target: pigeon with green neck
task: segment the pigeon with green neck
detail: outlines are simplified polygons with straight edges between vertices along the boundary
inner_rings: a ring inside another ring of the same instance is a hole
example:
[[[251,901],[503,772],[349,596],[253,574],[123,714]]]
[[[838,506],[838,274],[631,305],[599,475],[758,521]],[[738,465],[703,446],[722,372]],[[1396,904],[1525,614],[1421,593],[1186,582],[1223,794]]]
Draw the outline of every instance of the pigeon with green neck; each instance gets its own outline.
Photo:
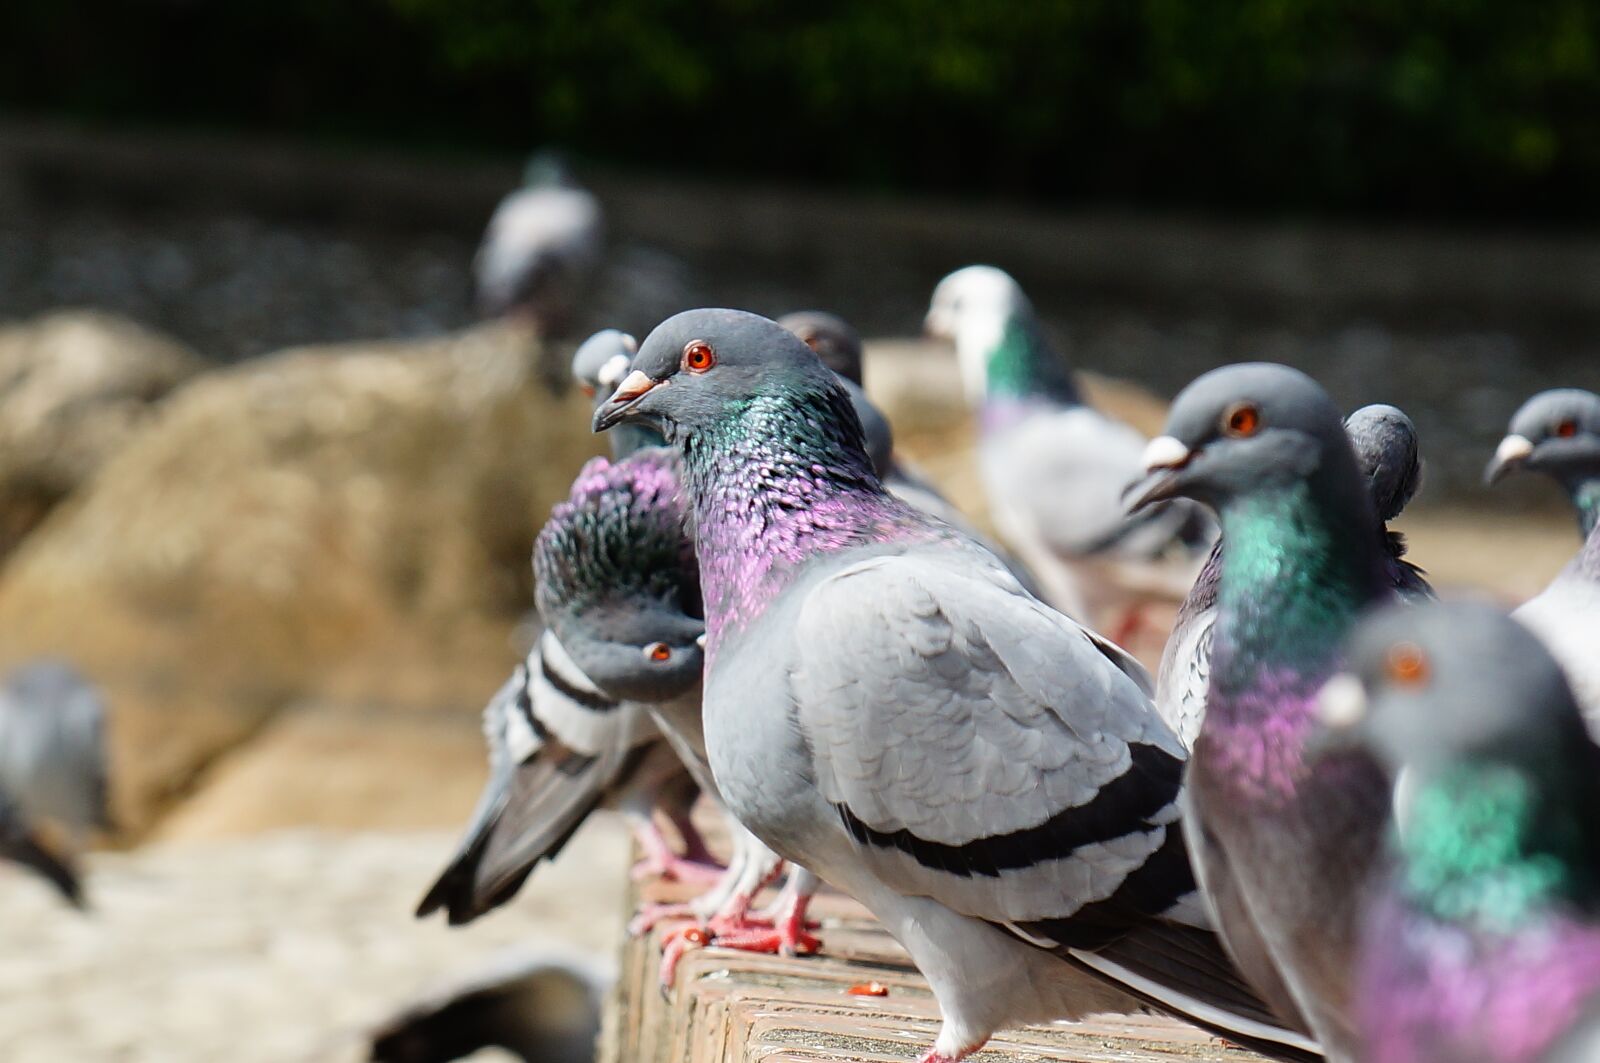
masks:
[[[1390,863],[1368,911],[1358,971],[1362,1059],[1374,1063],[1542,1063],[1550,1059],[1595,1059],[1565,1053],[1600,1010],[1600,819],[1600,750],[1588,738],[1576,703],[1557,663],[1534,635],[1495,607],[1454,603],[1385,611],[1361,623],[1350,640],[1347,671],[1330,679],[1319,698],[1319,713],[1328,730],[1317,749],[1359,746],[1374,755],[1397,781],[1396,818],[1388,840]]]
[[[677,314],[650,333],[616,392],[595,416],[598,431],[632,420],[656,428],[678,449],[696,533],[707,628],[706,741],[713,774],[729,810],[765,843],[861,901],[908,950],[938,999],[944,1022],[925,1063],[963,1060],[1001,1027],[1101,1012],[1161,1008],[1288,1059],[1315,1057],[1311,1039],[1284,1027],[1242,983],[1208,927],[1175,823],[1184,751],[1149,703],[1148,678],[1132,657],[1027,594],[998,560],[973,540],[888,494],[868,460],[859,421],[843,388],[806,345],[771,320],[729,309]]]
[[[1387,788],[1378,765],[1359,751],[1308,763],[1305,749],[1316,692],[1341,663],[1340,644],[1362,612],[1395,596],[1384,532],[1339,412],[1320,387],[1302,372],[1276,364],[1245,364],[1213,370],[1184,388],[1170,408],[1165,434],[1151,441],[1145,455],[1146,478],[1129,489],[1132,508],[1174,497],[1191,497],[1218,512],[1223,544],[1205,715],[1187,769],[1184,826],[1195,868],[1233,955],[1252,984],[1283,1014],[1302,1014],[1332,1060],[1358,1059],[1350,980],[1362,904],[1388,815]]]
[[[1137,627],[1138,606],[1151,600],[1179,603],[1190,588],[1216,528],[1202,507],[1181,499],[1130,517],[1119,503],[1122,489],[1137,473],[1145,440],[1134,428],[1088,405],[1061,355],[1051,345],[1030,301],[1013,278],[992,266],[970,266],[945,277],[935,289],[925,323],[929,335],[954,341],[969,401],[979,410],[979,465],[996,528],[1043,584],[1050,602],[1076,618],[1111,634],[1125,636]]]
[[[1547,474],[1566,490],[1576,512],[1585,543],[1545,590],[1515,611],[1516,618],[1537,632],[1562,664],[1586,714],[1592,733],[1600,738],[1600,395],[1579,389],[1556,389],[1534,395],[1514,414],[1507,433],[1486,470],[1486,481],[1493,483],[1515,470]]]

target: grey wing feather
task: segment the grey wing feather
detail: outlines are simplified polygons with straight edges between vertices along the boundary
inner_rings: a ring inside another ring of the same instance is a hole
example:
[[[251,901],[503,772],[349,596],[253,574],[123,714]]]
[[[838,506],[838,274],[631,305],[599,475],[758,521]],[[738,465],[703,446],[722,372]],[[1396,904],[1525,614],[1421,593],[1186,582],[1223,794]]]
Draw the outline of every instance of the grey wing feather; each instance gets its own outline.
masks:
[[[1163,841],[1183,752],[1137,685],[1080,627],[1023,594],[993,560],[974,550],[873,557],[845,568],[813,588],[799,614],[792,685],[799,725],[811,744],[814,777],[824,798],[835,806],[879,875],[904,892],[930,896],[959,912],[1001,923],[1068,916],[1081,904],[1109,898]],[[1096,800],[1108,792],[1116,798],[1110,807]]]

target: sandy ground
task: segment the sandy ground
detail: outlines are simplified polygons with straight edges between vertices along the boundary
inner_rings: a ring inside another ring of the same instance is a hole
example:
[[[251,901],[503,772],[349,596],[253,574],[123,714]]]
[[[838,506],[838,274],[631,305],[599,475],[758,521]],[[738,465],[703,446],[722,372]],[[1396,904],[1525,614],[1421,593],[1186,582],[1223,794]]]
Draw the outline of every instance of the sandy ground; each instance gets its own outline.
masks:
[[[466,976],[505,948],[537,942],[610,968],[622,932],[627,853],[626,832],[614,817],[601,816],[585,827],[556,862],[544,868],[511,905],[463,929],[448,929],[439,918],[421,923],[409,914],[452,845],[451,834],[277,832],[246,839],[155,844],[136,853],[95,855],[88,861],[90,913],[68,910],[32,878],[0,868],[4,947],[0,949],[0,1057],[11,1063],[73,1063],[77,1061],[335,1063],[364,1059],[362,1032],[441,981]]]

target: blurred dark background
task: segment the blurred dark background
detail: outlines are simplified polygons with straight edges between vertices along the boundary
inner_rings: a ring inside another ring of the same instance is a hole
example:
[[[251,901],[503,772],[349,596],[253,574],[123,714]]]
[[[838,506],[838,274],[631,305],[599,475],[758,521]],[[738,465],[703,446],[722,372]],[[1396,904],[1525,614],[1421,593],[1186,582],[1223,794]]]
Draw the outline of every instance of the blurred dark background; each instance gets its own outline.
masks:
[[[1099,0],[1001,5],[988,0],[888,0],[882,3],[646,0],[239,0],[68,0],[7,4],[0,25],[10,46],[0,70],[0,106],[94,122],[270,133],[334,144],[380,144],[442,154],[522,153],[530,144],[561,142],[594,159],[670,173],[814,182],[884,191],[936,191],[1064,203],[1109,203],[1281,213],[1557,223],[1596,217],[1600,176],[1600,8],[1590,0],[1417,0],[1245,0],[1224,4],[1161,0]]]

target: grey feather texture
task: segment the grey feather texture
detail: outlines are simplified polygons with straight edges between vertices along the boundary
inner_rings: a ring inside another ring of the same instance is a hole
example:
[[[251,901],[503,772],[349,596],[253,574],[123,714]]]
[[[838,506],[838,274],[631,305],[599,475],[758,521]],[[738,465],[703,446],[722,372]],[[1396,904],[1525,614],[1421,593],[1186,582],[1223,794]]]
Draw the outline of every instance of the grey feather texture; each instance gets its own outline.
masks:
[[[8,791],[27,817],[55,821],[80,839],[91,830],[110,830],[105,729],[105,707],[100,694],[78,670],[65,661],[41,660],[21,666],[9,675],[0,691],[0,788]]]

